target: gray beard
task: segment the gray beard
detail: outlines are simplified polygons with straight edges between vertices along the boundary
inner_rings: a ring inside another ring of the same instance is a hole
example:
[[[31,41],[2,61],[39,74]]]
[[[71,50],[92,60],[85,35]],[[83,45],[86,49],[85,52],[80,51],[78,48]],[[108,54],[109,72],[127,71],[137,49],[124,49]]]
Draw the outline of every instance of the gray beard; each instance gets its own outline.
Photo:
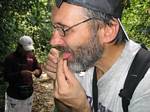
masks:
[[[86,45],[82,46],[76,51],[73,52],[74,56],[74,60],[68,62],[68,65],[71,70],[76,73],[78,73],[86,70],[93,66],[94,66],[94,65],[99,58],[101,58],[101,57],[103,53],[103,49],[99,42],[98,38],[95,35]]]

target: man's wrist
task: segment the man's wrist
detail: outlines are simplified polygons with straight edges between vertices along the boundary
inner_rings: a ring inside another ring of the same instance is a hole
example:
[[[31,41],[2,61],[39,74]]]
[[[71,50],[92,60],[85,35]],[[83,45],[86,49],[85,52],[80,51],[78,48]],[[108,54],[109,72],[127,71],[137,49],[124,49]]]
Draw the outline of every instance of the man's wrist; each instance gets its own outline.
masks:
[[[89,102],[88,101],[84,103],[85,104],[79,107],[81,108],[75,109],[72,111],[74,112],[92,112],[91,109]]]

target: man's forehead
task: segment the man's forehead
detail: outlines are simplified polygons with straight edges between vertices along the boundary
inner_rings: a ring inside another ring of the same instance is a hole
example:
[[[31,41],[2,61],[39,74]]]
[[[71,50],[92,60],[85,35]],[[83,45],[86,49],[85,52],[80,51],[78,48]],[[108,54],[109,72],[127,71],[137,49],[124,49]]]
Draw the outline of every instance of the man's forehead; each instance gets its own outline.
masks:
[[[85,18],[85,14],[83,12],[83,8],[79,6],[72,5],[64,2],[61,6],[60,8],[54,8],[52,12],[52,19],[54,22],[61,21],[66,21],[67,19],[67,23],[71,22],[72,21],[79,21],[83,18]]]

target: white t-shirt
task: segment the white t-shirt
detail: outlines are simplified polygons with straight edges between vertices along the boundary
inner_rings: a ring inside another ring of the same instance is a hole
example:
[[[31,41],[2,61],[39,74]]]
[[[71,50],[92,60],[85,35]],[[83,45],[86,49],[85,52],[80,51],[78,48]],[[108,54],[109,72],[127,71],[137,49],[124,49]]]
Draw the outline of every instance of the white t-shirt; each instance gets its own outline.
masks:
[[[140,45],[130,40],[130,41],[127,42],[125,47],[121,55],[118,59],[108,71],[99,79],[97,83],[98,87],[98,112],[123,112],[122,105],[122,98],[118,95],[120,91],[123,87],[128,71],[133,60],[136,54],[140,48]],[[129,108],[129,112],[150,112],[150,68],[145,75],[145,76],[141,81],[135,90],[135,91],[130,102]],[[77,79],[78,79],[85,90],[88,97],[89,101],[92,107],[93,102],[92,93],[92,84],[93,74],[94,68],[91,68],[85,72],[79,73],[81,74],[76,74]]]

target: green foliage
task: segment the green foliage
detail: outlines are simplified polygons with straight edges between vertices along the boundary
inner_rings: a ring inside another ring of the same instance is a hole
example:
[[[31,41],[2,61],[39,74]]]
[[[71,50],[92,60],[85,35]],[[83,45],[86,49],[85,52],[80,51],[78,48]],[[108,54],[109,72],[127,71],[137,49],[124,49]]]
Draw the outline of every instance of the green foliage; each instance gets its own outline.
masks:
[[[16,44],[17,43],[19,38],[24,35],[28,35],[32,37],[35,43],[36,52],[39,60],[40,62],[46,58],[42,55],[46,55],[50,49],[49,44],[48,42],[51,34],[50,35],[51,30],[50,19],[51,11],[50,13],[51,8],[50,5],[50,1],[44,0],[26,0],[22,1],[14,0],[2,0],[4,1],[0,1],[0,35],[1,33],[0,40],[0,46],[1,44],[0,53],[1,51],[0,59],[3,60],[6,55],[15,50]]]
[[[150,0],[131,0],[131,4],[129,8],[128,8],[124,11],[124,15],[122,19],[122,20],[127,32],[128,32],[129,37],[136,41],[141,42],[139,43],[143,43],[148,47],[150,47]]]

